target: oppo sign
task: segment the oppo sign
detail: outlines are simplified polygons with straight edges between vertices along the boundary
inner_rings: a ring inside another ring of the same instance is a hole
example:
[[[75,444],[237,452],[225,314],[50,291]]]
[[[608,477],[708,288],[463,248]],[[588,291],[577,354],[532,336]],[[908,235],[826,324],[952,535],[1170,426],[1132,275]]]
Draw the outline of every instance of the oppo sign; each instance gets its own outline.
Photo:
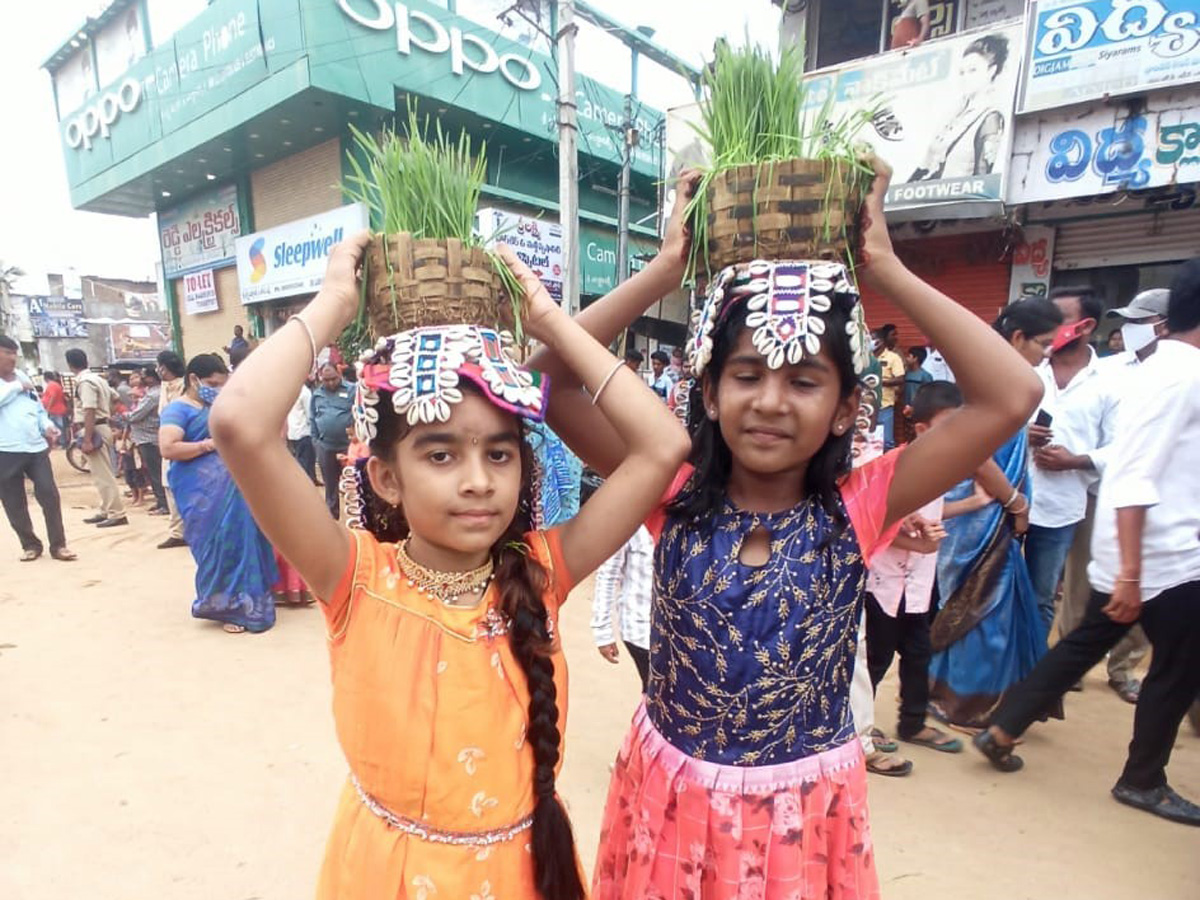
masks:
[[[88,150],[92,149],[92,139],[98,137],[106,139],[110,137],[110,128],[119,118],[122,113],[130,113],[139,105],[142,95],[141,84],[132,78],[127,78],[114,90],[108,91],[98,97],[96,101],[65,124],[64,138],[68,146],[74,149],[82,148]]]
[[[513,53],[499,54],[491,44],[476,35],[463,33],[457,26],[447,27],[431,16],[418,10],[410,10],[402,3],[389,4],[384,0],[372,0],[366,5],[374,7],[374,15],[365,15],[352,7],[351,0],[338,0],[338,5],[345,15],[364,27],[380,31],[395,29],[398,53],[408,56],[414,47],[431,54],[449,53],[453,74],[461,76],[467,68],[485,75],[497,72],[516,89],[528,91],[536,90],[541,84],[540,73],[532,62]],[[421,26],[422,34],[413,33],[416,25]]]

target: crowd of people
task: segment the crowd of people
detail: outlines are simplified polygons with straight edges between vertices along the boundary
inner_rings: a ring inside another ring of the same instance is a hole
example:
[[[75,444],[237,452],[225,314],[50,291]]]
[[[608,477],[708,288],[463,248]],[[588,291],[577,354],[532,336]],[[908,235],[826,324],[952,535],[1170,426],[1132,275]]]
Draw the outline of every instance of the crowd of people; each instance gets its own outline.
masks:
[[[1119,322],[1125,349],[1101,360],[1091,344],[1106,315],[1086,287],[1012,301],[991,327],[910,272],[893,252],[882,208],[889,175],[882,166],[867,199],[857,277],[900,309],[932,343],[900,354],[895,325],[868,333],[851,273],[835,262],[758,261],[719,272],[701,303],[686,347],[664,352],[615,358],[607,347],[681,279],[690,244],[678,202],[659,255],[634,277],[572,319],[510,250],[498,249],[526,293],[525,329],[539,349],[520,364],[481,322],[429,327],[384,338],[352,369],[325,351],[358,311],[365,232],[335,247],[318,296],[259,346],[230,344],[230,367],[216,354],[159,358],[158,374],[123,398],[72,351],[76,419],[103,507],[94,524],[113,528],[128,518],[111,464],[117,403],[126,406],[132,445],[145,447],[154,406],[168,511],[177,509],[198,569],[193,614],[241,632],[270,629],[278,603],[321,601],[332,656],[335,729],[350,768],[320,876],[319,896],[586,896],[567,813],[554,790],[566,714],[566,663],[557,633],[560,608],[574,585],[596,570],[591,629],[601,656],[619,661],[618,636],[640,676],[643,696],[612,771],[591,895],[598,898],[878,897],[866,775],[907,776],[914,768],[875,720],[874,690],[899,657],[898,741],[942,753],[962,752],[962,732],[998,771],[1021,769],[1014,742],[1036,721],[1064,715],[1063,698],[1106,655],[1112,690],[1137,706],[1127,764],[1111,793],[1119,802],[1181,823],[1200,824],[1200,808],[1171,790],[1165,775],[1176,731],[1200,693],[1200,313],[1200,259],[1182,266],[1170,290],[1145,292],[1106,316]],[[26,408],[30,392],[0,343],[0,416],[26,416],[27,447],[0,447],[6,512],[30,552],[12,484],[44,468],[35,440],[58,437],[47,407]],[[581,463],[605,479],[585,503],[578,502]],[[431,374],[440,394],[430,401],[415,386]],[[1146,651],[1152,658],[1143,684],[1133,674]],[[503,365],[508,380],[480,376],[487,365]],[[50,550],[66,551],[60,523]]]

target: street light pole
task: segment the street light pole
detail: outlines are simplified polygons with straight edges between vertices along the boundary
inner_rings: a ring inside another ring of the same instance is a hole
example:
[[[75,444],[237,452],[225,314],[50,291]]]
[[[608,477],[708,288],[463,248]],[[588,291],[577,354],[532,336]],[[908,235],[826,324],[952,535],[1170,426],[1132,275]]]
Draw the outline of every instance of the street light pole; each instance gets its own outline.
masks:
[[[578,192],[577,117],[574,50],[577,30],[574,17],[574,0],[556,0],[557,20],[556,40],[559,90],[558,106],[559,154],[559,190],[560,222],[563,234],[563,309],[569,316],[579,312],[580,290]]]

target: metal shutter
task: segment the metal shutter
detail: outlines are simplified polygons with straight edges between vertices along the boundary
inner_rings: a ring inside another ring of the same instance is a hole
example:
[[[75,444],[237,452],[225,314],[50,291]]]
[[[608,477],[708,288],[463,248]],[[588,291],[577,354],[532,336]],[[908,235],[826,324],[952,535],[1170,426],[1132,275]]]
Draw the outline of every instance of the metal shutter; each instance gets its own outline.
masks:
[[[1055,269],[1074,270],[1186,260],[1200,255],[1200,210],[1190,209],[1183,211],[1167,210],[1135,214],[1106,216],[1058,225],[1053,264]]]
[[[338,186],[342,179],[340,140],[334,139],[252,172],[251,177],[251,196],[254,230],[259,231],[322,213],[343,205],[344,201]]]
[[[916,241],[897,243],[895,251],[908,268],[924,280],[990,324],[1009,300],[1010,280],[1010,253],[1002,232],[980,233],[927,238]],[[900,346],[927,345],[930,341],[898,308],[885,298],[863,287],[863,300],[868,326],[873,329],[887,323],[895,324],[899,331]]]

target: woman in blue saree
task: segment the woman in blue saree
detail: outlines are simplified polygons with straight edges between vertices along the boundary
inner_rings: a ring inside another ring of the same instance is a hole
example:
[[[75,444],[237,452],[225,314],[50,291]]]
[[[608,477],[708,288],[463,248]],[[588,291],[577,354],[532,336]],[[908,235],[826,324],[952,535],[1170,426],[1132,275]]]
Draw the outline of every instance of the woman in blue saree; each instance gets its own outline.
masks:
[[[159,438],[162,457],[171,461],[167,479],[184,523],[184,535],[197,565],[196,596],[192,606],[192,616],[221,622],[230,633],[267,631],[275,622],[275,609],[271,589],[279,575],[271,546],[259,529],[225,465],[216,452],[207,426],[211,405],[229,373],[223,361],[216,354],[201,354],[191,359],[186,370],[187,388],[182,398],[169,404],[161,413]]]
[[[1028,437],[1024,428],[999,449],[977,475],[993,496],[973,511],[944,519],[947,535],[939,548],[937,582],[941,603],[930,632],[934,653],[930,665],[930,712],[945,723],[971,729],[983,728],[1007,687],[1024,678],[1045,651],[1047,638],[1019,539],[1028,523]],[[1045,357],[1062,317],[1053,302],[1033,296],[1009,304],[993,326],[1034,366]],[[969,501],[976,493],[976,479],[965,480],[945,495],[948,513],[955,501]]]

